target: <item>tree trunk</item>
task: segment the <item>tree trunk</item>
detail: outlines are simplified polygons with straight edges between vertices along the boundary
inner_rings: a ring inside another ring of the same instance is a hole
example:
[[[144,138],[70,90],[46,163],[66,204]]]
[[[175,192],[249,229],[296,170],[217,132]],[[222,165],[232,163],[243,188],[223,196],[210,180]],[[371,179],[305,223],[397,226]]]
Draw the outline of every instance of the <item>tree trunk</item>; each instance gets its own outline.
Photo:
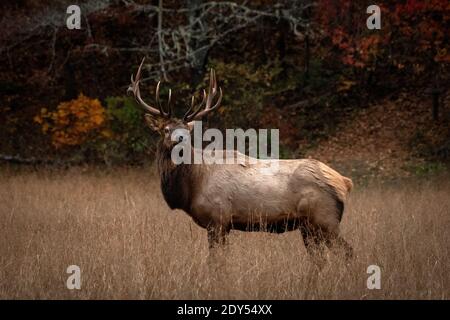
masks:
[[[205,69],[207,61],[209,50],[207,46],[208,42],[205,36],[201,36],[202,34],[202,25],[195,22],[198,17],[198,7],[204,2],[201,0],[187,0],[187,8],[188,6],[187,16],[189,23],[192,27],[191,29],[194,34],[199,34],[200,36],[196,38],[191,34],[189,44],[189,60],[191,71],[192,76],[191,83],[193,87],[194,87],[203,80],[203,76]],[[206,21],[202,21],[203,24],[206,24]]]
[[[432,102],[433,100],[432,106],[433,121],[438,121],[439,119],[439,92],[438,88],[434,87],[432,91]]]
[[[161,73],[164,80],[166,81],[168,80],[166,70],[164,57],[164,53],[162,45],[162,32],[163,12],[163,0],[159,0],[158,7],[158,23],[157,27],[158,39],[159,53],[159,57],[161,69]]]
[[[304,75],[304,84],[306,87],[309,83],[310,57],[310,41],[309,36],[310,35],[306,34],[305,39],[305,56]]]
[[[66,61],[68,62],[64,65],[64,81],[65,79],[64,85],[65,89],[64,100],[68,101],[69,100],[75,99],[77,96],[77,91],[75,81],[75,75],[73,66],[70,61]]]

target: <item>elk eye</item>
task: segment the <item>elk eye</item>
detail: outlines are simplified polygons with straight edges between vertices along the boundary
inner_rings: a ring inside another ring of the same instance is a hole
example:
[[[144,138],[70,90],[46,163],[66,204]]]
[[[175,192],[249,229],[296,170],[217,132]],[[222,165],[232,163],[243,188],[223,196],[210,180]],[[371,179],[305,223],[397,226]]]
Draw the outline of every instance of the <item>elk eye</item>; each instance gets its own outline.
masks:
[[[171,130],[167,127],[166,128],[165,126],[164,131],[167,135],[170,131]]]

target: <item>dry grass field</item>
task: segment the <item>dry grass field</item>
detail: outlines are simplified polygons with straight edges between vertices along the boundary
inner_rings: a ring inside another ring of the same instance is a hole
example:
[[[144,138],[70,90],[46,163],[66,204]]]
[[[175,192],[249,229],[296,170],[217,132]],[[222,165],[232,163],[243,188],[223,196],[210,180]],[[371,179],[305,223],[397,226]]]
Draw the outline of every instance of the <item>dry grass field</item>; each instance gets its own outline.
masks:
[[[0,174],[0,298],[29,299],[429,299],[450,299],[450,182],[444,178],[403,182],[387,185],[356,186],[352,194],[343,219],[342,230],[344,237],[354,246],[357,257],[347,264],[341,255],[328,252],[328,263],[319,271],[306,254],[299,232],[291,232],[280,235],[232,231],[228,247],[219,254],[217,267],[207,263],[208,250],[205,231],[196,226],[187,215],[180,211],[171,211],[163,201],[153,169],[119,169],[106,172],[76,168],[64,171],[11,169],[2,168]],[[66,268],[73,264],[81,267],[82,290],[68,290]],[[381,290],[367,290],[367,266],[375,264],[381,267]]]

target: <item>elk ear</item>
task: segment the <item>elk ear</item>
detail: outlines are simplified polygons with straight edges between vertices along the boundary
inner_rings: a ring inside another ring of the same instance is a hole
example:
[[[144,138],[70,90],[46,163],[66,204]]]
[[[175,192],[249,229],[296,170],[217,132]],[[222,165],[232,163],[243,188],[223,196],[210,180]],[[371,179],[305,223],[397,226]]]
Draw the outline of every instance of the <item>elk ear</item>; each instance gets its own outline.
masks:
[[[145,120],[148,126],[148,127],[154,131],[160,132],[161,130],[161,125],[160,121],[156,118],[149,114],[145,114]]]

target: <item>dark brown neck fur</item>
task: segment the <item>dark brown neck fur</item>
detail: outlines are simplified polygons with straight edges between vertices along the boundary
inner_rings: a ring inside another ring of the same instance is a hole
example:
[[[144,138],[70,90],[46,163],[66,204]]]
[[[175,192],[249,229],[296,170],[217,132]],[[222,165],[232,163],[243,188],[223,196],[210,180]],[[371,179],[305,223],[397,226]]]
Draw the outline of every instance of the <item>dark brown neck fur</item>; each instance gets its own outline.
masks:
[[[185,211],[189,214],[191,210],[192,197],[194,196],[195,188],[193,166],[193,164],[183,164],[175,165],[171,159],[171,149],[164,146],[163,142],[160,140],[157,150],[157,160],[159,175],[160,173],[161,188],[164,198],[171,209],[181,209]]]

